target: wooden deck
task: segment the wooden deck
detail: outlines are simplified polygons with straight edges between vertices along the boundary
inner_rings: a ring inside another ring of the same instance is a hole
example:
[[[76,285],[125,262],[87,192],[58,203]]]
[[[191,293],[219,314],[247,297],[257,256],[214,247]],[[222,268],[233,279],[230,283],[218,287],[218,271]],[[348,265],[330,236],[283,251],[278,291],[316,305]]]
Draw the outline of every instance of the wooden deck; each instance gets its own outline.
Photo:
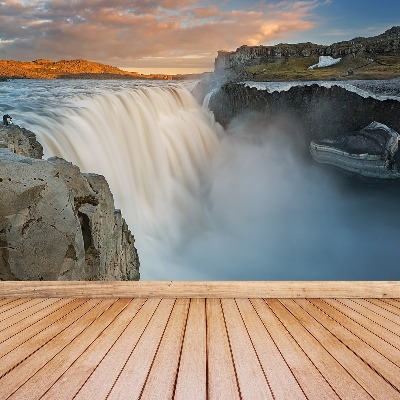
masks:
[[[374,399],[391,400],[400,399],[400,309],[399,282],[359,283],[363,291],[345,283],[281,283],[205,283],[201,290],[201,283],[142,283],[128,284],[0,282],[0,399],[79,399],[83,400],[118,399],[246,400],[281,399]],[[283,292],[286,285],[286,296],[274,297],[276,290]]]

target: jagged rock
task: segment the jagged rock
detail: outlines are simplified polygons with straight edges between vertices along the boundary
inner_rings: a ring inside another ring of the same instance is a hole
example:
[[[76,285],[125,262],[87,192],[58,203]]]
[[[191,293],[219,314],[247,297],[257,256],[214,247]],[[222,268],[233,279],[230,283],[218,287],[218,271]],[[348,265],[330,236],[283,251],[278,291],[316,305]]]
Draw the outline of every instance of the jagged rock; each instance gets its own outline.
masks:
[[[0,125],[0,141],[4,141],[11,150],[16,153],[24,156],[39,159],[43,158],[43,148],[41,144],[37,141],[34,133],[24,128],[21,128],[17,125]]]
[[[16,152],[24,153],[32,147],[14,146],[15,140],[9,140],[9,146],[5,147],[4,137],[10,139],[11,135],[4,135],[0,156],[0,280],[139,280],[139,261],[133,238],[119,211],[115,211],[113,197],[104,177],[92,174],[81,174],[79,168],[60,158],[44,160],[27,157]],[[36,141],[31,137],[30,145]],[[18,128],[13,130],[19,134]]]

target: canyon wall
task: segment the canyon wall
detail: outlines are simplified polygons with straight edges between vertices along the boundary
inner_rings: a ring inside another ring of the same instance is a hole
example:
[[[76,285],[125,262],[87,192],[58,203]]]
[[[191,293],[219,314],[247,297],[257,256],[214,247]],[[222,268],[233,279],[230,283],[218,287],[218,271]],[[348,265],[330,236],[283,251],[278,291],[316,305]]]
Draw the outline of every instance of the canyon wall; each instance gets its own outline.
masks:
[[[79,168],[60,158],[41,159],[43,152],[33,133],[15,126],[0,126],[0,280],[139,280],[139,260],[133,237],[119,210],[115,210],[113,196],[105,179],[102,175],[80,173]]]
[[[308,151],[309,143],[314,140],[337,136],[337,135],[362,129],[373,121],[378,121],[400,132],[400,102],[393,100],[378,100],[371,97],[365,98],[338,86],[327,88],[315,84],[308,86],[295,86],[286,91],[270,93],[266,90],[260,90],[236,83],[229,83],[224,85],[210,97],[209,107],[214,113],[216,121],[226,126],[236,117],[250,115],[255,113],[269,121],[284,124],[293,132],[293,137],[299,138],[305,145],[305,151]]]

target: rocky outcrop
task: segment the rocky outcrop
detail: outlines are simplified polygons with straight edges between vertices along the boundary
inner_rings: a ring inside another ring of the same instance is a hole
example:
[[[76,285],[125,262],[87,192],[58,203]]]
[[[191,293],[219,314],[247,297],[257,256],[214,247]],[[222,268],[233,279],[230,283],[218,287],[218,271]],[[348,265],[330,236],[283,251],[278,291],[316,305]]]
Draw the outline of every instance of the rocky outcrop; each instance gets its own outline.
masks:
[[[217,122],[225,126],[236,116],[257,112],[270,121],[277,120],[289,123],[294,136],[301,138],[306,145],[304,148],[307,153],[310,141],[331,137],[361,129],[375,120],[389,126],[395,130],[400,132],[400,102],[393,100],[378,100],[370,97],[365,98],[338,86],[327,88],[315,84],[308,86],[295,86],[287,91],[269,93],[267,90],[259,90],[255,88],[251,88],[243,84],[229,83],[221,87],[221,89],[211,96],[209,107],[214,113]]]
[[[25,128],[21,128],[15,125],[9,125],[7,126],[0,126],[0,141],[3,141],[14,153],[33,158],[40,159],[43,157],[43,148],[41,144],[36,140],[35,134]]]
[[[318,162],[336,166],[346,171],[370,178],[385,179],[400,179],[400,166],[399,162],[400,156],[398,149],[399,134],[385,125],[374,121],[369,125],[361,130],[340,135],[334,138],[329,138],[311,142],[310,149],[313,158]]]
[[[363,38],[359,37],[348,41],[337,42],[328,46],[310,43],[286,44],[280,44],[272,46],[250,46],[244,45],[238,48],[234,51],[227,51],[223,50],[219,51],[215,61],[215,72],[220,75],[230,75],[231,79],[250,79],[254,78],[253,74],[248,71],[248,67],[272,64],[297,59],[309,59],[308,67],[316,62],[320,56],[329,56],[335,58],[343,58],[347,60],[346,65],[347,69],[351,68],[355,69],[364,67],[372,62],[376,70],[376,64],[389,63],[388,67],[393,67],[392,69],[388,68],[387,74],[398,74],[398,68],[396,67],[400,53],[400,27],[394,27],[379,35],[368,38]],[[389,56],[397,56],[394,60]],[[301,78],[296,75],[295,80]]]
[[[113,197],[104,176],[92,174],[82,174],[79,168],[60,158],[40,159],[42,149],[31,132],[13,126],[0,128],[0,280],[139,280],[139,260],[134,244],[134,239],[121,215],[120,211],[114,209]]]

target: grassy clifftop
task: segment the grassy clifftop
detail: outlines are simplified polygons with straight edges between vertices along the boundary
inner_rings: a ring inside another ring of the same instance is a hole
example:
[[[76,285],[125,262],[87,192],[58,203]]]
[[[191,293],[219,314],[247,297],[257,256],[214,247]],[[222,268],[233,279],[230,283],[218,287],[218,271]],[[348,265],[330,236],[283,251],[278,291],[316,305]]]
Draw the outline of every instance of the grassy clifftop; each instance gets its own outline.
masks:
[[[277,60],[273,62],[254,66],[247,67],[246,74],[249,79],[260,81],[277,81],[298,80],[302,81],[325,80],[366,79],[388,79],[400,76],[400,56],[380,56],[373,60],[364,57],[356,58],[351,55],[347,55],[337,64],[331,66],[309,70],[308,67],[318,62],[318,56],[313,56],[305,58],[300,58]]]

